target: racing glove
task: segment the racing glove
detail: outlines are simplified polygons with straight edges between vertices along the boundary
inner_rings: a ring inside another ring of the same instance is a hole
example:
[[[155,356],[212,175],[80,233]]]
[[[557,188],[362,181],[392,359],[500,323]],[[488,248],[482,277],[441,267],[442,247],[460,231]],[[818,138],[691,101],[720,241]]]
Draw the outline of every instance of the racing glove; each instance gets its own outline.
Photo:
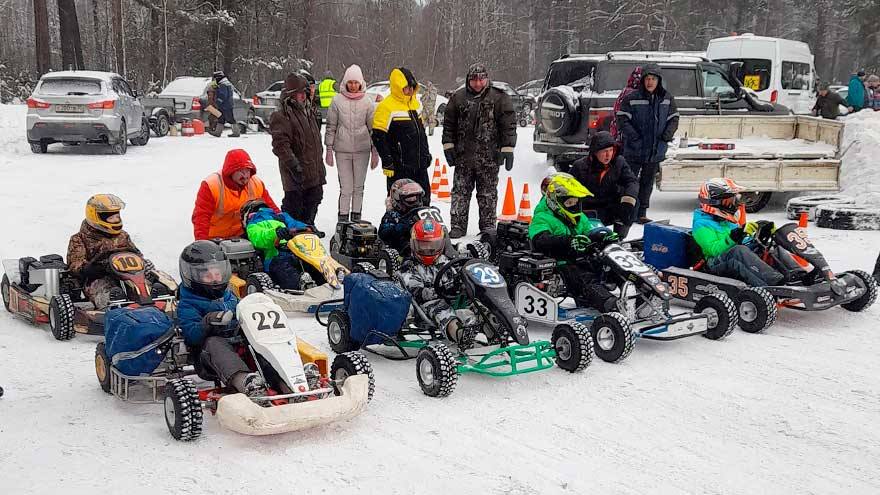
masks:
[[[227,310],[225,311],[216,311],[207,313],[202,320],[202,327],[206,338],[212,336],[226,336],[230,327],[233,325],[234,315],[232,311]]]
[[[420,292],[421,297],[424,302],[430,301],[438,299],[438,295],[434,289],[429,287],[421,289],[421,294]]]
[[[732,241],[737,244],[740,244],[746,235],[746,233],[742,227],[737,227],[729,232],[729,236]]]
[[[761,220],[753,222],[748,222],[743,228],[746,234],[753,237],[757,235],[769,235],[775,232],[776,228],[774,223],[766,220]]]
[[[444,155],[446,159],[448,166],[451,168],[455,166],[455,153],[454,148],[447,148],[449,149],[444,149]]]
[[[589,237],[585,235],[576,235],[571,238],[570,242],[570,246],[572,250],[578,253],[581,253],[587,250],[592,243]]]
[[[277,239],[276,241],[276,245],[280,243],[288,240],[292,238],[290,231],[287,227],[278,227],[275,231]]]

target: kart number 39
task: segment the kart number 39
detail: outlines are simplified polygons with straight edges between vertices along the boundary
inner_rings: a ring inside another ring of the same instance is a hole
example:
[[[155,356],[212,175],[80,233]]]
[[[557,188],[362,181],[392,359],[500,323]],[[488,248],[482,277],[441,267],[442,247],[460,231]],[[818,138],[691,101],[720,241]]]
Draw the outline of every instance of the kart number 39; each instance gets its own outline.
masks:
[[[609,258],[617,264],[620,268],[638,273],[650,271],[650,268],[642,262],[633,254],[627,251],[621,251],[615,251],[609,254]]]
[[[281,321],[280,313],[276,311],[268,311],[267,313],[259,312],[254,312],[251,316],[254,321],[257,321],[257,330],[260,331],[272,329],[281,329],[286,327]]]

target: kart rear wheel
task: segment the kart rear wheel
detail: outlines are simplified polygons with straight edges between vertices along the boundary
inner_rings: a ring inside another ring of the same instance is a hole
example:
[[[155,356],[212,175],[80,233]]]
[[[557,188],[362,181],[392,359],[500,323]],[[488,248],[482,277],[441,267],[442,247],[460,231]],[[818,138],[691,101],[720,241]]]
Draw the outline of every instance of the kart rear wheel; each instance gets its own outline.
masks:
[[[328,318],[327,327],[327,336],[332,350],[338,354],[354,351],[358,350],[358,345],[352,341],[350,332],[351,328],[350,320],[348,315],[345,311],[339,310],[332,310]]]
[[[360,352],[354,351],[339,354],[335,357],[331,367],[330,378],[338,382],[337,395],[339,395],[339,391],[346,378],[355,375],[367,375],[369,380],[368,401],[371,400],[374,394],[375,382],[372,368],[366,356]]]
[[[245,293],[248,295],[255,293],[262,293],[268,290],[275,290],[278,288],[267,273],[263,272],[254,272],[247,276],[246,280]]]
[[[433,342],[428,344],[419,351],[416,361],[417,378],[423,393],[431,397],[446,397],[454,391],[459,376],[455,358],[447,346],[439,342]]]
[[[593,342],[588,329],[581,323],[573,322],[558,325],[554,328],[551,339],[552,346],[556,352],[556,361],[557,366],[571,373],[579,372],[588,367],[592,363],[593,347]]]
[[[203,413],[199,399],[197,390],[193,381],[185,378],[167,380],[165,387],[165,395],[164,404],[166,424],[173,438],[180,441],[192,441],[200,436],[202,428]]]
[[[64,294],[53,296],[50,301],[49,310],[49,320],[50,328],[55,339],[61,341],[68,340],[75,336],[74,319],[75,308],[69,295]]]
[[[766,289],[759,287],[753,287],[741,290],[737,295],[735,300],[738,316],[738,323],[740,328],[749,333],[759,333],[772,325],[775,321],[777,314],[777,308],[775,299]]]
[[[626,317],[616,311],[602,314],[593,321],[591,328],[594,352],[601,360],[611,363],[620,362],[630,354],[635,344],[635,338],[629,322]]]
[[[100,385],[103,391],[107,393],[111,393],[110,376],[110,361],[106,354],[104,341],[97,344],[95,354],[95,371]]]
[[[379,253],[379,257],[376,268],[387,273],[389,275],[393,275],[395,273],[400,271],[401,259],[399,252],[397,250],[390,248],[384,248]]]
[[[481,241],[472,241],[465,246],[468,254],[470,256],[473,258],[483,260],[489,260],[491,255],[489,246]]]
[[[352,266],[351,273],[368,273],[376,268],[372,263],[366,262],[359,262]]]
[[[841,305],[845,309],[852,312],[860,312],[870,307],[876,301],[878,290],[877,283],[873,276],[862,270],[853,270],[844,273],[849,273],[862,281],[867,290],[862,296],[855,300]]]
[[[329,248],[331,256],[334,255],[338,255],[339,253],[339,243],[337,239],[337,236],[333,236],[330,241]]]
[[[697,303],[693,313],[704,314],[708,316],[708,327],[704,337],[713,340],[720,340],[730,335],[736,326],[738,321],[737,309],[735,303],[725,294],[721,293],[717,293],[703,296]]]
[[[2,295],[3,304],[6,310],[11,312],[10,305],[10,284],[8,276],[4,274],[0,283],[0,295]]]

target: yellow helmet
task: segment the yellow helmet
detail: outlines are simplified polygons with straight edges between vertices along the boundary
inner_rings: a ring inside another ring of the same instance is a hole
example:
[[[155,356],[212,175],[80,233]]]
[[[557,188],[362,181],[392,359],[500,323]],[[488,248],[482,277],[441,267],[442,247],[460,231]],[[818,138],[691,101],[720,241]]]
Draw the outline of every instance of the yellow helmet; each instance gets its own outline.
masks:
[[[118,215],[121,210],[125,207],[125,203],[118,197],[112,194],[98,194],[91,197],[87,202],[85,210],[85,218],[87,223],[94,228],[103,232],[115,235],[121,233],[123,225],[121,219]],[[116,219],[112,220],[109,219],[115,215],[117,215]]]
[[[552,211],[563,216],[576,225],[583,214],[580,205],[580,199],[594,195],[573,176],[567,173],[556,173],[549,176],[549,180],[546,185],[545,197],[547,205]]]

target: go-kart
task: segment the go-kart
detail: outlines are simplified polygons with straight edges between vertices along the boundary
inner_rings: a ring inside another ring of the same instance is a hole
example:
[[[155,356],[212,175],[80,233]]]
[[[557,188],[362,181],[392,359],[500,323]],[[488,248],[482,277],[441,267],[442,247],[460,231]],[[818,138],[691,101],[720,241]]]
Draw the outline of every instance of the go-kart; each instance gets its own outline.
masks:
[[[340,222],[330,244],[331,255],[350,270],[354,270],[359,263],[366,263],[391,275],[398,271],[404,257],[408,255],[409,246],[398,249],[387,245],[378,238],[376,227],[364,220],[348,222]],[[447,237],[446,256],[452,258],[465,254],[475,258],[488,260],[491,254],[489,244],[477,240],[454,244]],[[415,208],[407,213],[404,221],[411,225],[420,219],[429,219],[444,226],[444,231],[448,232],[439,209],[432,206],[423,206]]]
[[[97,345],[95,356],[96,375],[102,390],[127,402],[138,403],[163,403],[167,428],[176,440],[191,441],[201,435],[204,407],[217,417],[221,425],[236,432],[248,435],[267,435],[301,430],[351,418],[363,411],[373,395],[374,381],[371,365],[362,353],[352,352],[337,355],[329,369],[326,355],[298,338],[280,307],[264,294],[252,294],[241,300],[237,308],[237,317],[240,324],[239,352],[252,370],[261,374],[268,385],[266,396],[250,397],[222,385],[212,371],[200,363],[196,365],[185,344],[178,328],[171,326],[160,338],[137,350],[108,356],[103,342]],[[152,373],[128,375],[119,370],[128,362],[141,358],[148,353],[159,353],[162,357],[159,365]]]
[[[838,306],[853,312],[864,311],[875,302],[877,295],[877,281],[869,274],[861,269],[835,274],[829,270],[824,258],[809,240],[805,231],[792,222],[774,230],[772,224],[765,222],[749,243],[763,260],[785,276],[783,286],[752,287],[737,279],[706,273],[706,263],[688,228],[654,223],[646,224],[644,232],[644,255],[647,262],[660,269],[660,277],[670,286],[670,295],[676,299],[693,303],[707,296],[723,293],[734,300],[738,311],[740,328],[749,333],[761,332],[773,324],[779,307],[805,311],[819,311]]]
[[[331,348],[338,353],[361,349],[395,360],[416,359],[417,379],[423,392],[430,397],[445,397],[453,392],[460,374],[475,373],[493,376],[509,376],[545,370],[555,365],[569,372],[579,372],[590,364],[592,357],[592,343],[585,327],[575,322],[560,324],[554,330],[550,341],[530,341],[527,331],[527,321],[518,315],[508,294],[505,282],[496,267],[484,261],[463,257],[448,262],[437,272],[433,290],[456,310],[469,310],[477,322],[460,328],[480,333],[473,346],[461,346],[446,340],[443,332],[420,305],[411,300],[404,289],[399,288],[411,306],[413,316],[405,321],[402,327],[386,328],[387,332],[380,331],[357,317],[378,310],[361,305],[381,304],[388,310],[384,300],[371,301],[349,289],[350,285],[375,279],[391,282],[382,270],[351,274],[346,282],[346,299],[327,303],[344,302],[343,308],[331,311],[326,321],[316,312],[317,322],[326,327]],[[372,287],[366,290],[381,294],[382,287]]]
[[[124,299],[111,301],[107,308],[98,309],[85,295],[81,281],[67,270],[67,266],[60,255],[54,254],[42,256],[38,260],[31,257],[3,261],[5,273],[0,284],[4,305],[7,310],[33,324],[48,323],[54,337],[58,340],[69,340],[77,333],[96,335],[104,335],[104,316],[107,310],[118,307],[153,305],[169,313],[173,313],[177,283],[165,273],[149,267],[140,255],[123,249],[104,252],[101,258],[92,262],[104,264],[106,273],[119,281],[125,295]]]
[[[233,268],[233,276],[230,282],[233,292],[240,297],[254,293],[266,293],[276,301],[286,312],[314,312],[319,302],[339,296],[341,292],[341,281],[349,271],[331,257],[324,248],[318,236],[310,228],[291,232],[292,237],[289,241],[279,244],[279,249],[288,251],[300,264],[300,269],[303,274],[303,285],[301,289],[284,289],[278,286],[267,273],[263,271],[263,258],[254,248],[250,241],[243,239],[233,239],[217,241],[231,263]]]
[[[545,257],[533,252],[506,252],[500,254],[499,265],[502,273],[512,288],[517,309],[522,316],[534,321],[551,324],[573,321],[590,322],[594,349],[598,357],[607,362],[620,362],[632,352],[636,338],[665,341],[698,335],[714,340],[722,339],[731,333],[737,322],[737,314],[732,300],[723,294],[713,294],[700,300],[693,312],[674,313],[670,307],[671,291],[654,270],[617,242],[616,235],[605,226],[590,231],[590,237],[593,241],[586,252],[573,262],[587,266],[592,273],[598,274],[598,283],[602,283],[618,297],[617,311],[602,313],[596,309],[566,305],[566,298],[577,296],[568,292],[558,269],[568,262]]]

